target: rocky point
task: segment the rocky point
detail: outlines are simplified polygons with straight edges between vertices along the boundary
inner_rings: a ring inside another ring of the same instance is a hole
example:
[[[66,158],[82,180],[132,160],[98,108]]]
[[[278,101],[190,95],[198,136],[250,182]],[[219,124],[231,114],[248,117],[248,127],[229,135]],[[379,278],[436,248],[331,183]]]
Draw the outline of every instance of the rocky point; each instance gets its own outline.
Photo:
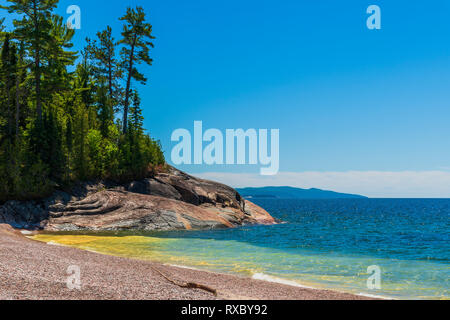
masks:
[[[196,178],[170,166],[166,173],[160,173],[146,179],[123,185],[107,182],[85,183],[72,188],[71,192],[56,191],[51,197],[38,201],[9,201],[0,207],[0,223],[6,223],[16,228],[27,229],[42,229],[50,231],[102,231],[125,230],[170,230],[228,228],[248,224],[272,224],[276,222],[274,218],[262,208],[242,198],[239,193],[232,188],[222,184],[206,180]]]

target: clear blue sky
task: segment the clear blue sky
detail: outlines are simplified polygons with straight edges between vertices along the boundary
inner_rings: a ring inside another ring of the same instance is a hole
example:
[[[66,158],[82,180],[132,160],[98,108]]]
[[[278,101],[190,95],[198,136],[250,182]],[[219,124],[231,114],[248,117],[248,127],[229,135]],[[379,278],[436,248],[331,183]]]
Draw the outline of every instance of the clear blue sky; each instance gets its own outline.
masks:
[[[161,140],[168,157],[174,144],[170,141],[171,132],[178,128],[192,129],[194,120],[202,120],[206,128],[280,128],[280,170],[286,172],[321,171],[450,171],[450,2],[446,0],[416,1],[403,0],[339,1],[333,0],[311,1],[235,1],[190,0],[140,1],[114,0],[106,1],[62,0],[59,11],[63,16],[68,5],[77,3],[82,9],[82,29],[74,36],[78,48],[85,38],[111,24],[117,38],[122,27],[118,19],[128,6],[142,5],[147,12],[157,37],[152,55],[156,62],[145,72],[151,81],[141,91],[145,108],[146,126],[153,136]],[[372,4],[380,5],[382,12],[382,30],[372,31],[366,28],[366,8]],[[240,166],[223,167],[192,166],[181,168],[195,173],[216,171],[235,172],[257,172],[259,167]]]

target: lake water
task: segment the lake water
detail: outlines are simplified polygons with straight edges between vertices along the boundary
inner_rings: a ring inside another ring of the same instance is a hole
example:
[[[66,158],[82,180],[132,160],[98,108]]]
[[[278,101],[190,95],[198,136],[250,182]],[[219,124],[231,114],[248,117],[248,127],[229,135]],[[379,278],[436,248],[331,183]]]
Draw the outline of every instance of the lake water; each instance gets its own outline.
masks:
[[[154,233],[114,233],[75,235],[38,235],[35,239],[73,246],[104,253],[143,259],[151,259],[171,264],[188,266],[215,271],[239,274],[267,280],[285,279],[306,286],[335,289],[341,291],[396,298],[419,299],[449,299],[450,257],[450,199],[376,199],[296,200],[259,199],[255,202],[286,223],[272,226],[250,226],[227,230],[162,232]],[[380,268],[381,289],[368,289],[368,266],[376,266]]]

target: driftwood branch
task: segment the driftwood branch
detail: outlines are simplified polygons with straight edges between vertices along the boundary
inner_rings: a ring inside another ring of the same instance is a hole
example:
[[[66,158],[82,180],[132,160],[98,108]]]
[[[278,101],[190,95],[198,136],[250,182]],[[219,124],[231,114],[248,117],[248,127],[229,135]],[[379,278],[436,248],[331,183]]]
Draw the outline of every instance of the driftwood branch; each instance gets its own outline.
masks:
[[[173,284],[180,287],[185,288],[194,289],[198,289],[206,291],[211,293],[215,296],[217,296],[217,290],[208,286],[196,283],[190,282],[180,283],[170,278],[163,273],[155,267],[151,267],[152,269],[153,270],[159,274],[168,281]]]

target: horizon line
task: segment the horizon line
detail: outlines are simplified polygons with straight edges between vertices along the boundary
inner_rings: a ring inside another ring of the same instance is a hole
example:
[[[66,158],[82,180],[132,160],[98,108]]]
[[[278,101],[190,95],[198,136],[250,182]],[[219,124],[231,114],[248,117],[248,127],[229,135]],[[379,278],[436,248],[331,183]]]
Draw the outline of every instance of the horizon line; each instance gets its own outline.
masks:
[[[347,194],[362,195],[369,198],[394,199],[448,199],[450,194],[450,171],[376,171],[334,171],[324,172],[316,171],[294,172],[282,171],[274,176],[262,176],[256,173],[205,172],[191,174],[202,178],[217,181],[231,186],[235,188],[287,187],[306,189],[317,189]]]

